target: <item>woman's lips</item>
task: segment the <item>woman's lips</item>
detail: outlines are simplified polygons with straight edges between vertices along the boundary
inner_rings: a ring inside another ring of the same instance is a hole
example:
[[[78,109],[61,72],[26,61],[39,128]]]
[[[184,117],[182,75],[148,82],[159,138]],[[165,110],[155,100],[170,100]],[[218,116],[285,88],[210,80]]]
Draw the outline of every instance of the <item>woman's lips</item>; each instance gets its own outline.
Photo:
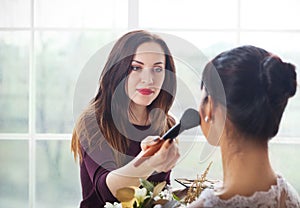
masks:
[[[145,95],[149,95],[153,93],[154,93],[154,91],[150,89],[144,88],[143,89],[139,89],[137,90],[140,94]]]

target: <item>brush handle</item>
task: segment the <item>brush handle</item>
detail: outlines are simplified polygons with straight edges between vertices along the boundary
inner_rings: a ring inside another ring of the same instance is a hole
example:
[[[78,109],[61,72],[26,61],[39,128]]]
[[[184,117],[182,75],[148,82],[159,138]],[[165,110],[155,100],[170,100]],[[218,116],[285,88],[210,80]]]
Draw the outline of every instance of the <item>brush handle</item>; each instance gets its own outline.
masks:
[[[139,160],[135,161],[134,166],[136,167],[140,165],[142,163],[147,159],[149,158],[147,157],[154,155],[161,147],[165,140],[164,140],[160,139],[162,140],[157,141],[157,143],[151,146],[147,149],[145,151],[143,155],[141,155],[143,156],[137,159]]]
[[[175,125],[165,133],[157,143],[149,147],[144,153],[134,164],[135,167],[139,166],[142,163],[147,159],[147,157],[154,155],[161,147],[164,141],[168,139],[172,139],[171,140],[175,138],[181,133],[185,130],[187,130],[195,127],[199,125],[201,121],[200,117],[199,112],[194,109],[190,108],[186,110],[185,111],[180,120],[180,122]]]
[[[142,163],[150,156],[154,155],[160,148],[165,140],[169,139],[173,139],[177,137],[182,130],[181,129],[181,123],[179,122],[166,132],[157,143],[149,147],[142,156],[142,157],[137,160],[134,164],[135,167],[139,166]]]

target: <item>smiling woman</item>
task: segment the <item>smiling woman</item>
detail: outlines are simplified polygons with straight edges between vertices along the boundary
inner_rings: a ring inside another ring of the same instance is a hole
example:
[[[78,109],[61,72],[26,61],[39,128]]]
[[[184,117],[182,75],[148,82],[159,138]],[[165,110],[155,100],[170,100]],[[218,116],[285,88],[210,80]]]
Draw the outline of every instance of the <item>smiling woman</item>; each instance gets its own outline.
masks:
[[[88,107],[82,114],[75,127],[72,139],[72,148],[75,158],[79,155],[80,161],[82,192],[83,199],[79,207],[103,207],[106,202],[116,202],[116,191],[121,188],[129,186],[138,186],[140,177],[153,182],[170,181],[170,170],[174,167],[179,155],[178,147],[176,143],[167,140],[156,154],[148,158],[146,162],[136,168],[133,164],[142,155],[144,151],[156,142],[152,141],[158,136],[144,138],[149,135],[161,135],[174,125],[175,121],[168,113],[174,99],[176,87],[175,68],[172,56],[165,42],[159,37],[144,31],[133,31],[124,35],[115,43],[100,77],[100,83],[98,91]],[[141,145],[142,140],[148,145]]]

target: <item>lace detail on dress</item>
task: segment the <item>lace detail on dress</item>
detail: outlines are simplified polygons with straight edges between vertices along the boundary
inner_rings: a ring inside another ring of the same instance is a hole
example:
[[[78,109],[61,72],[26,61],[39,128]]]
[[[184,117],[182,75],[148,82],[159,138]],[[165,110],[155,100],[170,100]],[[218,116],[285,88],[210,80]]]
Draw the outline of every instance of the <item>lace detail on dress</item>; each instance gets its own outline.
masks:
[[[233,208],[233,207],[265,208],[283,208],[281,207],[290,208],[300,208],[300,199],[298,194],[292,186],[282,177],[278,174],[277,181],[277,185],[273,185],[267,192],[262,191],[256,192],[251,196],[249,197],[237,195],[227,200],[223,200],[219,198],[219,197],[215,195],[213,190],[209,189],[204,190],[196,202],[192,203],[190,207],[228,207]]]

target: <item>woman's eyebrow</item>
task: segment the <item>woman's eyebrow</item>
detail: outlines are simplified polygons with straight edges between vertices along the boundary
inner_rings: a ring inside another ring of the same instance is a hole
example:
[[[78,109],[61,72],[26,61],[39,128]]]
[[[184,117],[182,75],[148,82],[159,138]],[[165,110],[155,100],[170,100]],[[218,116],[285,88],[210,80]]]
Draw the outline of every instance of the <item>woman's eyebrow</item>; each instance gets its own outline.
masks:
[[[140,61],[134,60],[131,61],[136,62],[142,65],[144,65],[144,63]]]
[[[137,62],[139,64],[144,65],[144,63],[140,61],[134,60],[131,61],[133,62]],[[154,65],[164,64],[164,62],[160,61],[153,64]]]
[[[157,62],[152,65],[165,64],[163,62]]]

